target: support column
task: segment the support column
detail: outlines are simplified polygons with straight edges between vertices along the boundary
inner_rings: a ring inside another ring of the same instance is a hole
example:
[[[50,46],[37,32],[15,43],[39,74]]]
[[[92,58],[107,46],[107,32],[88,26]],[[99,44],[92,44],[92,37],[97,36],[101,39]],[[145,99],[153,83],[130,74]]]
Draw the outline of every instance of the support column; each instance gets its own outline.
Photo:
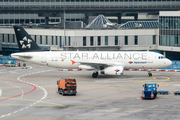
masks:
[[[163,53],[164,57],[166,57],[166,52],[164,50]]]
[[[60,24],[62,25],[60,26],[64,28],[64,13],[62,13],[61,16],[61,23]]]
[[[85,14],[85,24],[88,25],[89,23],[89,18],[88,14]]]
[[[134,21],[138,21],[138,14],[137,12],[134,16]]]
[[[120,12],[117,16],[118,18],[118,24],[121,24],[121,20],[122,14]]]
[[[45,26],[48,26],[49,17],[45,17]]]

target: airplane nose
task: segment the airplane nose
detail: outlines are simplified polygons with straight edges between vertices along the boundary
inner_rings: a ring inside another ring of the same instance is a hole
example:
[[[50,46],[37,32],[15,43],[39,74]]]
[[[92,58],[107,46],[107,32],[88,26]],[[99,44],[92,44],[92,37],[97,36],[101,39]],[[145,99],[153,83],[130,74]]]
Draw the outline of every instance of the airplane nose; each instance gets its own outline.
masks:
[[[168,60],[168,65],[171,66],[172,65],[172,61],[170,60]]]

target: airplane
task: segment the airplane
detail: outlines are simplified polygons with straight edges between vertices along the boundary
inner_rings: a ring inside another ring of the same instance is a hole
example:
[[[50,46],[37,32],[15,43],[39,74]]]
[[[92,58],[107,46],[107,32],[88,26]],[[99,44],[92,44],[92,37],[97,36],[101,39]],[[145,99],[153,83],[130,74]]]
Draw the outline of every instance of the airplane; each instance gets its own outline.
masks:
[[[62,68],[81,69],[90,69],[94,70],[94,71],[91,77],[96,78],[100,72],[100,74],[113,75],[122,75],[124,71],[124,69],[149,69],[148,71],[148,75],[152,77],[151,69],[158,68],[164,68],[169,66],[173,63],[168,59],[166,58],[161,54],[155,52],[145,51],[42,51],[40,48],[22,26],[14,26],[14,30],[16,35],[17,40],[20,51],[19,53],[12,53],[10,56],[19,60],[26,61],[38,64],[46,65],[46,66]]]

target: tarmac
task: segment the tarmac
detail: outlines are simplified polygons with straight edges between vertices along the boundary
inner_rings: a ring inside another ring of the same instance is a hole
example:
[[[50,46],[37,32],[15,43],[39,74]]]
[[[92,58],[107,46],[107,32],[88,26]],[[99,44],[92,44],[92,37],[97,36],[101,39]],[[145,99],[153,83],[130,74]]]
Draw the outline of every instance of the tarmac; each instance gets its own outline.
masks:
[[[62,71],[58,68],[54,68],[50,67],[42,66],[30,63],[26,63],[27,65],[27,69],[22,69],[22,67],[10,67],[0,66],[0,119],[5,120],[60,120],[112,120],[170,120],[180,120],[180,95],[174,95],[173,93],[180,90],[180,72],[152,71],[153,76],[148,78],[148,71],[124,71],[124,74],[121,76],[115,76],[99,75],[98,78],[92,78],[92,71]],[[77,84],[77,96],[63,96],[57,93],[57,80],[64,78],[71,78],[76,78]],[[171,93],[167,95],[160,95],[158,94],[156,99],[150,100],[145,100],[141,99],[143,87],[141,86],[145,83],[158,83],[159,87],[158,90],[166,90]]]

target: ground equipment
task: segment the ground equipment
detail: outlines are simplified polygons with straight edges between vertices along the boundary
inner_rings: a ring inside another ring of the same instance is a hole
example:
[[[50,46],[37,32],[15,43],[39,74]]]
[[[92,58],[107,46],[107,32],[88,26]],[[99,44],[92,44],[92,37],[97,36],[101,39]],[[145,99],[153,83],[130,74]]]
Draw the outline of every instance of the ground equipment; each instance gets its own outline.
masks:
[[[13,61],[8,61],[6,65],[6,67],[15,67],[17,65],[13,64]]]
[[[157,85],[158,87],[160,86],[155,83],[146,83],[143,85],[144,89],[142,92],[142,96],[140,97],[143,99],[152,99],[156,98],[157,94]]]
[[[180,91],[177,91],[173,93],[176,95],[180,95]]]
[[[57,81],[58,89],[58,93],[64,95],[62,96],[67,95],[76,95],[77,93],[77,89],[76,91],[77,87],[77,84],[75,79],[69,78],[67,79],[61,79]]]
[[[157,94],[166,95],[170,94],[169,93],[169,91],[157,91]]]

